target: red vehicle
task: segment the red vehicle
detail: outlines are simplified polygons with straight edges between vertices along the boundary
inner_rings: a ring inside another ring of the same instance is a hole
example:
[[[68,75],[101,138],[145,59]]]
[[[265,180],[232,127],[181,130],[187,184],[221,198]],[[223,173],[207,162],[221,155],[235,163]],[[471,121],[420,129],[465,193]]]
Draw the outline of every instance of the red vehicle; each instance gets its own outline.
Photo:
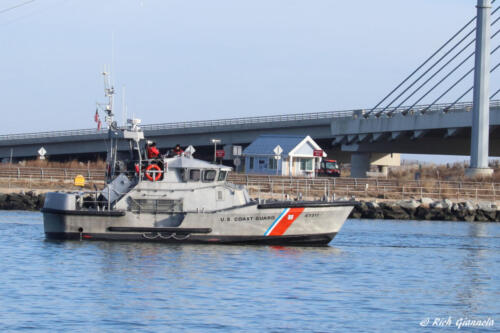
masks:
[[[322,160],[321,164],[319,169],[317,169],[317,176],[330,177],[340,177],[341,173],[340,168],[336,160]]]

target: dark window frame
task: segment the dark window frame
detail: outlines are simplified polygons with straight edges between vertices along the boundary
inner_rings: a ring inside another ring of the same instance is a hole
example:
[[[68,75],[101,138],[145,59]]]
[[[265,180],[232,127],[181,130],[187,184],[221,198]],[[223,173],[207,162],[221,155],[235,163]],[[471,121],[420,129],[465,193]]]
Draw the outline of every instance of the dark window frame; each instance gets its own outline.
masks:
[[[203,170],[202,175],[202,182],[206,182],[206,183],[210,182],[214,182],[217,176],[217,171],[212,169],[205,169],[207,170]],[[213,173],[213,178],[209,179],[208,180],[206,176],[211,173]]]
[[[201,170],[199,169],[189,169],[189,177],[188,181],[191,182],[198,182],[200,181],[202,176],[201,174]],[[198,177],[197,179],[193,179],[193,172],[198,172]]]
[[[227,177],[228,172],[224,170],[220,170],[218,176],[217,181],[225,181]]]

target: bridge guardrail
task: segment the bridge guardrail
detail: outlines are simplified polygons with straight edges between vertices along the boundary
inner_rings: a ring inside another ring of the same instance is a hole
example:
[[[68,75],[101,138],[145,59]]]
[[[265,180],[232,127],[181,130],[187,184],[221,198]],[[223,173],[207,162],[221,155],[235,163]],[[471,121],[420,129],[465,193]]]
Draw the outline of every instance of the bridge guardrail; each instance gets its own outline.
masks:
[[[352,110],[340,111],[332,111],[284,115],[231,118],[215,120],[193,121],[169,123],[153,124],[140,126],[145,131],[205,127],[251,124],[265,123],[270,122],[285,122],[305,120],[327,119],[331,119],[343,117],[352,117],[364,112],[361,108]],[[38,138],[60,137],[65,136],[96,135],[103,135],[107,133],[107,129],[79,129],[71,130],[46,132],[26,133],[0,135],[0,141],[5,140],[16,140]],[[436,112],[446,110],[447,112],[468,109],[472,108],[472,102],[463,102],[454,104],[446,103],[431,105],[418,105],[412,108],[412,111],[417,112],[425,110],[428,112]],[[403,113],[409,111],[409,106],[403,106],[396,109],[392,108],[384,111],[385,114]],[[490,108],[500,108],[500,100],[490,101]],[[372,111],[375,114],[385,108],[379,108]]]

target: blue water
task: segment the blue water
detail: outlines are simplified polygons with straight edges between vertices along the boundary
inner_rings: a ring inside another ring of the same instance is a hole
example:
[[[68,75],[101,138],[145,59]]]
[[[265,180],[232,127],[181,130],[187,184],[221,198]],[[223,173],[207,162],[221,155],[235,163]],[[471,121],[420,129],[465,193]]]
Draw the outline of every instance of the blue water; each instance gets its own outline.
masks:
[[[439,327],[437,331],[457,330],[454,322],[460,318],[494,320],[496,324],[488,330],[500,330],[500,223],[477,223],[350,220],[328,247],[211,246],[108,242],[56,242],[44,240],[41,214],[28,212],[0,212],[0,331],[114,332],[118,331],[167,332],[251,331],[256,332],[384,332],[393,331],[420,332],[429,330],[425,321],[451,317],[452,326]]]

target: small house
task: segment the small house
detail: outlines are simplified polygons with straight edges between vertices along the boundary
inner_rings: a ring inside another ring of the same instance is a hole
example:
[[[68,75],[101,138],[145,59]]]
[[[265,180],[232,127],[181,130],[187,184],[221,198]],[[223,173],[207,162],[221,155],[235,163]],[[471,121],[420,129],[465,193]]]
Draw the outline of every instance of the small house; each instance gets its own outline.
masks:
[[[291,176],[300,176],[315,177],[315,171],[318,167],[322,158],[326,156],[319,145],[309,136],[291,135],[261,135],[242,152],[245,159],[245,172],[249,174],[261,174]]]

